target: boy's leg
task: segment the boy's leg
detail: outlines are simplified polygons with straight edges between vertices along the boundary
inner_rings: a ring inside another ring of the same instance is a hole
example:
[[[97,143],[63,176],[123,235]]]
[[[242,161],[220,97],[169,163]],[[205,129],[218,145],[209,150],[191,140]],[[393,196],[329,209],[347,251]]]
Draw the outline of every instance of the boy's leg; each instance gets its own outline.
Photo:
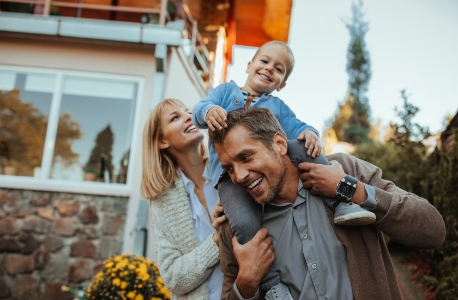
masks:
[[[239,243],[244,244],[251,240],[260,229],[262,225],[261,206],[253,200],[249,194],[243,189],[232,182],[228,174],[226,172],[220,179],[218,183],[218,191],[221,203],[222,203],[226,217],[229,221],[232,230],[236,236]]]
[[[358,205],[351,202],[346,202],[326,197],[322,197],[323,202],[330,207],[335,210],[334,219],[334,223],[340,225],[365,225],[372,224],[375,220],[375,214],[362,208]],[[330,164],[326,157],[322,154],[314,158],[306,154],[308,149],[304,147],[304,141],[288,140],[288,154],[292,162],[296,167],[303,162],[309,162],[319,164],[328,165]]]
[[[234,184],[226,172],[220,179],[217,186],[219,195],[224,211],[233,231],[236,236],[239,243],[244,244],[250,241],[262,227],[261,205],[255,202],[249,194],[240,187]],[[261,290],[264,292],[269,290],[275,285],[280,283],[280,278],[278,273],[271,270],[270,269],[261,282]]]

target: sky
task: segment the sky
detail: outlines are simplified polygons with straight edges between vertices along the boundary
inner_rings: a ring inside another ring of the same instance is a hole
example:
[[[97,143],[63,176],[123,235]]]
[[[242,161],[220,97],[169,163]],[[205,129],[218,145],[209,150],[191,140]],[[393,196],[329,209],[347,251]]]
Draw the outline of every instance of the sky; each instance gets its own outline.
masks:
[[[430,128],[432,133],[437,133],[444,129],[446,115],[456,115],[458,108],[458,0],[386,0],[382,1],[366,0],[364,4],[365,20],[369,22],[369,30],[366,36],[366,45],[370,55],[372,75],[367,94],[371,111],[371,118],[373,123],[380,119],[383,127],[388,126],[390,122],[399,122],[395,112],[395,107],[401,108],[403,102],[399,91],[406,89],[410,102],[421,109],[413,121]],[[289,39],[289,44],[295,56],[296,64],[285,88],[280,92],[275,94],[286,102],[301,120],[323,132],[326,122],[334,116],[338,105],[345,99],[348,85],[348,76],[346,72],[347,50],[350,36],[341,18],[351,18],[351,0],[294,0],[293,13]],[[228,69],[228,80],[233,80],[242,87],[246,79],[246,67],[256,49],[251,47],[235,46],[233,50],[233,60]]]

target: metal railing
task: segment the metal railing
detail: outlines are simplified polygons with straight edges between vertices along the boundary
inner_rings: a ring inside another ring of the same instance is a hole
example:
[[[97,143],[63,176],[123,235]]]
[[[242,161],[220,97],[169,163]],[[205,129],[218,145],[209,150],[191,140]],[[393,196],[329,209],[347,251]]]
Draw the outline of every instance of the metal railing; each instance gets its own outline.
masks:
[[[205,89],[209,90],[213,88],[214,84],[213,80],[214,74],[214,54],[209,52],[201,35],[198,29],[198,22],[192,16],[188,6],[185,3],[183,8],[184,12],[183,18],[184,24],[183,33],[182,48],[189,61],[198,81]],[[123,6],[96,4],[90,4],[84,3],[84,0],[78,0],[79,3],[48,0],[0,0],[0,3],[4,2],[26,4],[30,4],[35,5],[34,10],[35,15],[49,16],[51,11],[51,7],[60,8],[70,8],[77,9],[75,18],[81,18],[82,10],[97,10],[115,12],[120,12],[137,13],[159,15],[158,21],[159,25],[164,25],[171,20],[170,16],[167,11],[168,0],[160,0],[160,7],[152,8],[146,8]]]

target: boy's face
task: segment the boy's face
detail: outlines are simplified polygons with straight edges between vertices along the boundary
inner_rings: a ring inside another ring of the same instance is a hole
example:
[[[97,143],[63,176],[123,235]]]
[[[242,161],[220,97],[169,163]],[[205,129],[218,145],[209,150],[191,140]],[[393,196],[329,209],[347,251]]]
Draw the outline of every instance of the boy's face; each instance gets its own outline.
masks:
[[[254,58],[252,62],[249,61],[247,70],[248,76],[244,89],[251,93],[257,94],[270,93],[276,90],[278,91],[283,88],[286,84],[284,81],[286,75],[291,69],[291,56],[283,46],[276,44],[273,44],[262,47]]]

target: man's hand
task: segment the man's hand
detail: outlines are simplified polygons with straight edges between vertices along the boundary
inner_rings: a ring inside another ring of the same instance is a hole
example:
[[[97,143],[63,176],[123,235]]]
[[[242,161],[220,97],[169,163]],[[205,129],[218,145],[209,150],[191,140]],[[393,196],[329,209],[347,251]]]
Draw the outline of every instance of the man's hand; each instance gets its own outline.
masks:
[[[227,124],[225,123],[226,119],[227,113],[222,107],[218,106],[213,106],[207,113],[206,118],[206,122],[208,126],[209,129],[213,131],[217,129],[221,130],[223,127],[227,127]]]
[[[308,189],[309,189],[311,194],[318,194],[324,196],[331,197],[335,197],[337,186],[341,179],[345,178],[346,174],[345,174],[341,165],[336,161],[330,161],[331,165],[325,165],[310,163],[306,163],[306,162],[299,164],[298,168],[301,173],[300,177],[303,182],[303,186]]]
[[[232,238],[233,251],[239,265],[239,272],[236,281],[237,286],[240,293],[244,298],[250,298],[254,296],[257,290],[261,280],[268,271],[275,258],[273,248],[271,237],[267,237],[268,231],[266,228],[261,228],[251,241],[243,245],[239,244],[235,236]]]
[[[308,150],[306,154],[313,157],[311,158],[314,158],[321,153],[322,146],[321,148],[321,146],[317,135],[314,131],[310,130],[307,130],[303,132],[296,138],[300,141],[305,140],[305,146]]]

